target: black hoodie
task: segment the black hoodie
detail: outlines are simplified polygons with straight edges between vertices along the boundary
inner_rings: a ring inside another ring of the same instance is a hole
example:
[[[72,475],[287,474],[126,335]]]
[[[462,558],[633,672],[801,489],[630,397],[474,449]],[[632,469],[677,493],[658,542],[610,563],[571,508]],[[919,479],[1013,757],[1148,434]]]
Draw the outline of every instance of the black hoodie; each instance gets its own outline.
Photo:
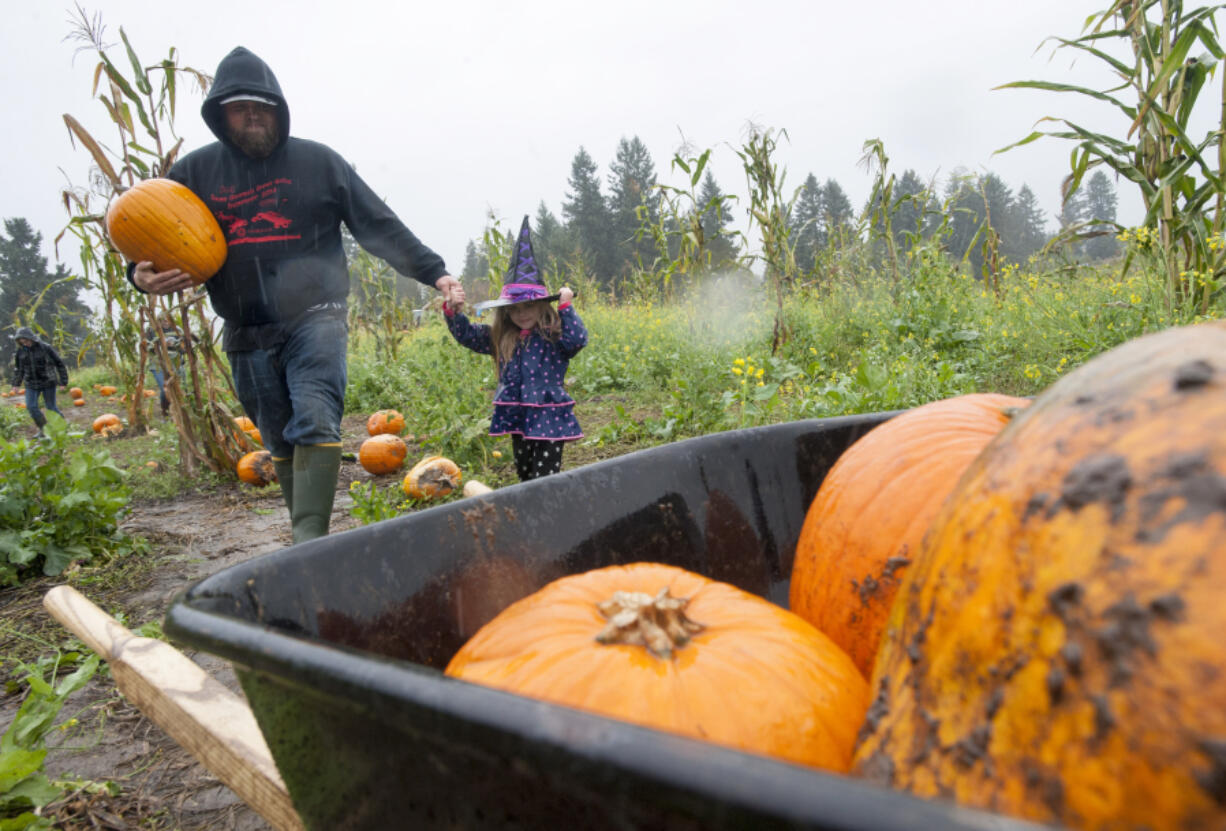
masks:
[[[444,260],[419,241],[339,154],[320,143],[289,137],[289,110],[277,80],[265,62],[243,47],[237,47],[220,62],[211,88],[201,108],[202,117],[219,141],[188,154],[169,170],[167,176],[186,185],[209,206],[225,234],[229,251],[223,268],[205,284],[215,311],[227,323],[223,347],[229,351],[263,347],[276,340],[311,308],[324,304],[344,304],[349,292],[349,279],[339,223],[344,223],[362,247],[391,264],[399,272],[431,287],[445,272]],[[268,159],[253,160],[227,140],[221,100],[243,91],[276,101],[281,140]]]
[[[53,347],[42,342],[29,327],[21,327],[13,336],[15,340],[23,338],[33,341],[30,347],[18,344],[14,356],[14,369],[11,379],[11,387],[24,385],[33,389],[52,389],[58,385],[66,386],[68,382],[68,373],[65,365]]]

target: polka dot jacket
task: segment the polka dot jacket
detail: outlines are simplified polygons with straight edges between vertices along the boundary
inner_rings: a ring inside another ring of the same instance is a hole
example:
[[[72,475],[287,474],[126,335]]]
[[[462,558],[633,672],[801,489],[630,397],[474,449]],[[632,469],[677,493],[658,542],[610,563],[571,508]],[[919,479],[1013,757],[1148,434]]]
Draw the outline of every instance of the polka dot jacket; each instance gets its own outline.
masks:
[[[573,413],[574,401],[564,388],[563,381],[570,361],[587,343],[588,336],[585,326],[571,304],[559,307],[561,334],[555,343],[534,330],[524,332],[510,361],[502,367],[497,390],[494,396],[494,411],[489,432],[490,436],[519,435],[531,440],[570,441],[584,437],[582,431]],[[471,323],[464,314],[457,312],[446,317],[449,330],[458,343],[480,354],[493,354],[489,325]]]

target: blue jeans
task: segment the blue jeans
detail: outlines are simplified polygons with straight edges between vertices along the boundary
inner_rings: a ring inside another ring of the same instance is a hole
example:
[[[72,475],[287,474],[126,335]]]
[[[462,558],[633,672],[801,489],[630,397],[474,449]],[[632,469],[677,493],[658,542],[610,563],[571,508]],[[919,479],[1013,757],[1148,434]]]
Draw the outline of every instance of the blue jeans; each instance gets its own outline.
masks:
[[[40,390],[27,385],[25,389],[25,400],[27,411],[37,426],[41,429],[46,424],[46,418],[39,406],[38,400],[40,393],[47,409],[63,417],[56,405],[56,388],[52,386]]]
[[[165,385],[166,375],[164,371],[160,368],[151,368],[152,373],[158,389],[160,407],[164,415],[169,407],[169,402],[165,390]],[[176,361],[177,369],[181,385],[184,379],[184,367]]]
[[[237,394],[246,413],[255,423],[260,432],[264,446],[278,459],[292,459],[294,446],[339,443],[346,382],[347,323],[343,318],[324,313],[317,313],[309,316],[295,328],[284,343],[272,349],[228,353]]]

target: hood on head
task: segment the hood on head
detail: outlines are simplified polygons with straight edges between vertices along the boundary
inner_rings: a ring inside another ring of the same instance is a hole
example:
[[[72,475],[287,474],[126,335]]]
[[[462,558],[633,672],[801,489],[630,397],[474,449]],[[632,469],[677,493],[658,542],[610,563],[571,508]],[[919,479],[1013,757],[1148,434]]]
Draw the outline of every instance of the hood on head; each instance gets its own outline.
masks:
[[[221,101],[237,93],[250,93],[276,102],[278,124],[280,129],[279,147],[285,143],[289,135],[290,122],[289,109],[275,75],[265,62],[246,48],[238,46],[222,59],[217,68],[213,83],[201,108],[202,118],[213,133],[223,144],[233,146],[226,136],[224,116],[222,110]]]
[[[33,330],[28,327],[19,327],[13,337],[15,340],[25,338],[38,343],[40,340]]]

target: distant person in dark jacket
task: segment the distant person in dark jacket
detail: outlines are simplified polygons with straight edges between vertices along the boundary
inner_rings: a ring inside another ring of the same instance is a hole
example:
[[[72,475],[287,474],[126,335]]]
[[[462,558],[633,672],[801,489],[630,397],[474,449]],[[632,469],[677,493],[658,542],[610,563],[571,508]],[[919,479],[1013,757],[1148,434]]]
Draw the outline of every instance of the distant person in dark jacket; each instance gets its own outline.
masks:
[[[229,253],[220,271],[205,283],[213,308],[224,321],[222,344],[229,359],[239,400],[270,450],[290,515],[295,543],[321,536],[328,531],[341,456],[340,428],[346,379],[348,269],[342,246],[341,223],[365,249],[388,262],[398,271],[449,296],[457,281],[447,273],[443,259],[423,245],[339,154],[322,144],[290,136],[290,111],[275,75],[262,59],[239,46],[222,60],[200,112],[218,141],[186,155],[166,175],[186,185],[208,205],[224,231]],[[176,268],[158,273],[149,261],[132,265],[129,276],[139,290],[162,295],[190,288],[191,278]]]
[[[40,394],[47,409],[63,417],[56,405],[56,384],[67,390],[68,372],[64,363],[54,348],[40,340],[33,330],[27,327],[20,327],[14,336],[17,346],[14,357],[14,370],[11,381],[12,393],[24,384],[26,409],[38,428],[37,437],[42,438],[47,418],[38,405]]]
[[[160,409],[162,418],[167,418],[169,413],[169,400],[165,390],[166,374],[159,363],[158,348],[158,334],[152,325],[146,328],[144,336],[149,354],[149,366],[158,388]],[[183,377],[181,332],[168,315],[163,315],[159,321],[163,336],[165,340],[168,355],[180,378]]]

